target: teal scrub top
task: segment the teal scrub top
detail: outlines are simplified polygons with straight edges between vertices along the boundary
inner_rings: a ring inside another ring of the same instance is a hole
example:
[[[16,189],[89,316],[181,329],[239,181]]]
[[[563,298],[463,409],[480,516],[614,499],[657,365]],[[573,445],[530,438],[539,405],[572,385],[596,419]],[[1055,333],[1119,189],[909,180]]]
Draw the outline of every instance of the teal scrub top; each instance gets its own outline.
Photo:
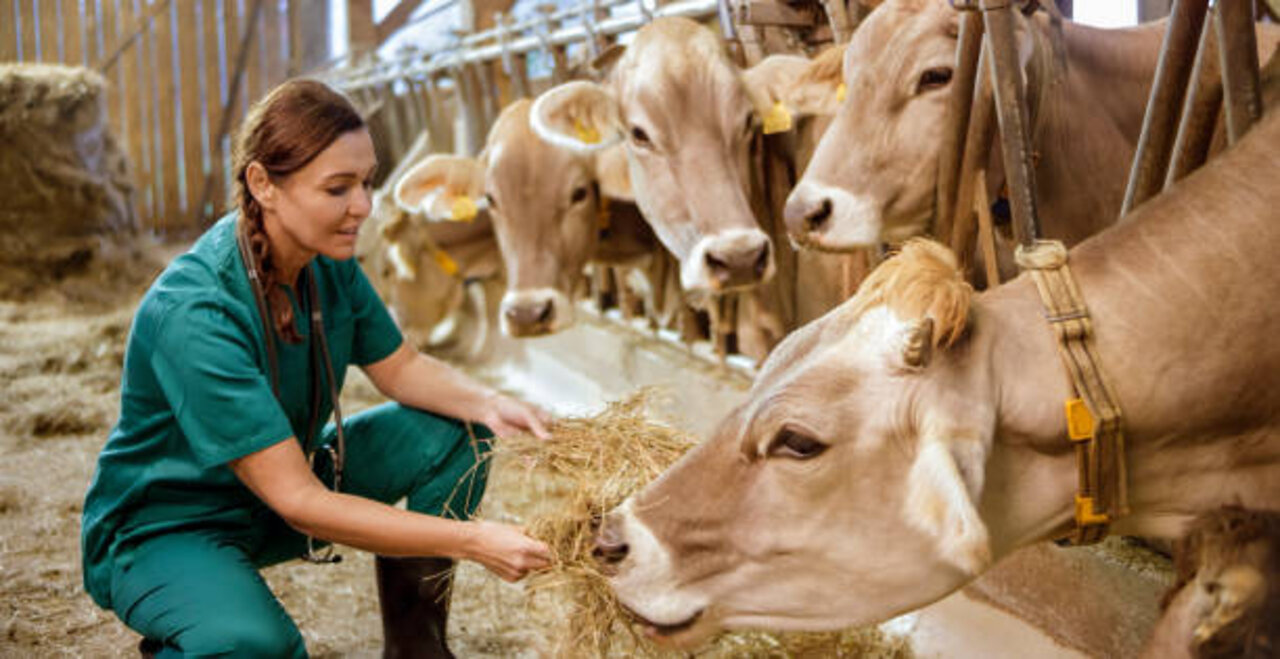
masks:
[[[221,219],[162,273],[143,298],[131,328],[124,361],[119,420],[107,439],[85,499],[81,534],[85,588],[99,605],[110,609],[112,567],[118,555],[149,536],[188,529],[247,529],[266,506],[240,482],[226,463],[294,437],[304,442],[311,419],[311,373],[310,322],[292,297],[301,344],[287,344],[272,333],[277,346],[281,402],[273,396],[263,329],[236,239],[236,213]],[[337,261],[319,255],[313,262],[328,346],[339,391],[348,364],[368,365],[391,355],[403,342],[402,335],[355,260]],[[320,420],[327,419],[332,409],[327,386],[322,386]]]

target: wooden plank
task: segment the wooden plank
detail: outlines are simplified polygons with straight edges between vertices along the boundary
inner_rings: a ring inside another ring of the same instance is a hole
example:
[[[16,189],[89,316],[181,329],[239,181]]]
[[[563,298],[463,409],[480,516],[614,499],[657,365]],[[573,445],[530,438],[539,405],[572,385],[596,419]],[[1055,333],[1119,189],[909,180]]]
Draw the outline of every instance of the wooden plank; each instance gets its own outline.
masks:
[[[162,193],[157,204],[159,223],[157,229],[166,230],[178,227],[182,202],[181,195],[180,168],[181,148],[178,139],[179,118],[177,112],[180,95],[178,80],[182,72],[174,66],[174,40],[178,33],[175,12],[171,10],[160,14],[155,21],[155,76],[158,82],[157,112],[159,116],[159,127],[160,155],[156,165],[163,178]]]
[[[93,53],[89,47],[95,45],[93,39],[88,39],[83,59],[79,63],[93,59],[92,55],[97,55],[105,44],[115,42],[119,37],[117,33],[120,29],[118,5],[118,0],[97,0],[97,9],[101,23],[100,37],[96,44],[98,53]],[[123,135],[124,129],[123,102],[120,91],[122,76],[119,66],[103,73],[109,82],[108,98],[109,104],[108,108],[112,129],[117,136]],[[86,7],[95,4],[93,0],[85,0]]]
[[[63,21],[64,62],[71,64],[84,64],[84,49],[82,45],[85,34],[81,19],[80,0],[59,0],[61,6],[60,11]]]
[[[257,101],[266,91],[264,79],[263,56],[265,51],[264,32],[262,28],[262,18],[260,14],[257,18],[259,24],[255,29],[252,45],[250,49],[246,72],[245,91],[246,100],[251,104]],[[240,34],[243,35],[250,27],[250,16],[249,5],[247,1],[242,9],[240,25]]]
[[[188,226],[196,226],[198,217],[197,198],[203,178],[203,167],[204,157],[202,145],[202,116],[205,103],[201,94],[199,73],[201,69],[199,5],[199,0],[186,0],[177,4],[177,25],[180,74],[177,79],[181,101],[181,155],[183,183],[183,207]]]
[[[227,66],[221,55],[219,36],[219,27],[222,23],[224,3],[220,0],[204,0],[201,19],[204,37],[204,61],[205,141],[207,158],[204,171],[209,180],[210,193],[204,195],[210,207],[207,212],[204,208],[197,209],[197,213],[207,213],[206,218],[217,217],[226,205],[224,161],[220,144],[221,137],[218,133],[218,121],[226,98],[223,94],[222,82]]]
[[[136,198],[143,225],[148,227],[152,212],[145,192],[150,171],[149,162],[146,156],[147,137],[144,92],[147,88],[140,75],[142,59],[145,48],[145,40],[139,39],[124,55],[118,65],[121,75],[119,93],[124,105],[124,129],[120,138],[127,151],[137,192]],[[118,25],[131,25],[136,14],[134,0],[120,0],[118,10]]]
[[[57,63],[62,61],[59,51],[58,33],[60,28],[58,18],[58,7],[57,0],[38,0],[37,4],[39,28],[39,60],[44,62]]]
[[[34,7],[35,0],[18,0],[14,3],[15,21],[15,26],[18,36],[17,41],[18,61],[33,61],[35,57],[35,41],[34,18],[35,14]]]
[[[238,9],[237,0],[221,0],[223,28],[223,45],[222,49],[224,92],[229,95],[223,99],[230,98],[234,63],[243,26]],[[233,126],[238,124],[247,104],[247,95],[242,88],[238,93],[236,103],[232,104],[227,121]],[[224,149],[222,153],[225,161],[224,167],[230,168],[230,149]]]
[[[13,0],[0,1],[0,62],[10,62],[18,60],[20,43],[19,42],[18,27],[21,20],[17,13],[18,7]]]
[[[263,94],[284,80],[287,63],[282,54],[281,47],[287,44],[287,28],[283,40],[281,30],[285,25],[285,15],[280,10],[278,0],[267,0],[264,5],[259,39],[261,46],[263,85]]]
[[[228,136],[232,128],[232,116],[242,94],[241,90],[244,84],[244,76],[256,32],[256,24],[261,14],[262,0],[252,0],[252,4],[248,10],[245,22],[250,29],[238,41],[234,51],[234,60],[228,58],[227,95],[218,119],[218,127],[215,134],[219,144],[223,143],[224,136]],[[211,199],[212,187],[210,181],[207,177],[201,189],[201,207]]]
[[[84,27],[84,36],[83,49],[87,56],[88,61],[92,62],[100,59],[106,36],[100,29],[98,21],[102,19],[100,8],[93,0],[83,0],[83,8],[84,14],[81,19]]]

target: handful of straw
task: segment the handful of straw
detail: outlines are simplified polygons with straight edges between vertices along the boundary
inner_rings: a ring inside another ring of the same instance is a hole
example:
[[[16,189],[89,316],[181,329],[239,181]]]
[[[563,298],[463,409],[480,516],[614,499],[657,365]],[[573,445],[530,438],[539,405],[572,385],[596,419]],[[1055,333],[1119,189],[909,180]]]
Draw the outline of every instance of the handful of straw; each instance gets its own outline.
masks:
[[[652,645],[634,630],[591,554],[600,518],[655,478],[697,443],[694,437],[648,419],[645,411],[660,401],[655,389],[647,388],[591,417],[562,419],[553,427],[553,439],[545,442],[526,436],[503,439],[496,447],[496,454],[511,458],[510,467],[521,464],[546,492],[539,498],[543,509],[530,512],[525,521],[529,534],[548,544],[554,557],[551,569],[530,577],[527,588],[533,598],[549,598],[567,610],[556,618],[566,623],[558,635],[554,657],[680,656]],[[711,657],[905,657],[911,654],[905,641],[888,639],[873,627],[838,633],[806,634],[735,633],[722,635],[696,654]]]

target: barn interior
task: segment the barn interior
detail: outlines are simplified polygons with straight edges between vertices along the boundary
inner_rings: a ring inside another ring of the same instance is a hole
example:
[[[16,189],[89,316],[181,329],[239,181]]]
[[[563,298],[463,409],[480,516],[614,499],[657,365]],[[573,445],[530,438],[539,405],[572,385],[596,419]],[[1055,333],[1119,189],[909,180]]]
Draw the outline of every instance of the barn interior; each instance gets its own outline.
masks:
[[[362,229],[356,256],[406,334],[419,348],[504,391],[562,416],[613,423],[609,405],[643,395],[644,421],[700,441],[745,400],[772,343],[757,347],[759,304],[749,295],[681,291],[681,261],[656,242],[640,264],[593,259],[574,278],[572,325],[518,337],[504,301],[511,269],[484,203],[456,221],[428,219],[428,203],[414,209],[398,200],[397,183],[429,154],[479,157],[505,108],[574,80],[605,80],[612,47],[629,45],[642,27],[667,16],[693,19],[715,34],[730,61],[744,70],[776,54],[811,58],[846,43],[880,3],[859,0],[409,0],[15,0],[0,7],[0,309],[0,656],[135,656],[140,637],[91,601],[81,585],[79,534],[82,502],[103,444],[119,413],[120,378],[128,332],[140,298],[165,265],[236,205],[231,196],[232,136],[251,105],[284,80],[308,75],[346,93],[369,126],[379,158],[373,214]],[[1162,615],[1165,594],[1180,578],[1165,541],[1114,535],[1083,548],[1039,542],[1010,555],[969,585],[934,603],[864,629],[821,634],[743,632],[693,656],[826,657],[1139,657]],[[1202,74],[1196,44],[1230,10],[1274,29],[1280,4],[1271,0],[1031,0],[1011,4],[1104,29],[1162,21],[1163,44],[1135,161],[1125,211],[1160,192],[1170,166]],[[615,627],[616,638],[596,647],[564,645],[565,602],[465,564],[459,567],[449,631],[453,651],[464,657],[667,655]],[[371,555],[347,549],[340,565],[282,564],[264,575],[300,628],[312,656],[378,656],[382,647]],[[894,249],[888,243],[827,257],[821,269],[805,265],[783,219],[789,186],[800,176],[769,156],[793,148],[809,125],[797,115],[775,134],[759,135],[752,163],[761,190],[788,332],[821,314],[804,312],[808,292],[829,283],[841,301],[854,295],[864,274]],[[965,184],[965,124],[956,124],[942,170],[954,171],[942,231],[982,288],[1005,280],[995,256],[1003,229]],[[518,461],[498,458],[483,516],[526,525],[558,491],[531,483]],[[343,409],[360,410],[386,400],[357,368],[349,371]],[[600,209],[600,239],[643,214],[635,199],[618,198]],[[407,221],[417,232],[406,278],[404,248],[389,249],[387,225]],[[1257,89],[1280,72],[1280,59],[1251,62],[1258,115],[1271,110]],[[1212,112],[1230,114],[1240,101],[1225,74]],[[953,102],[977,113],[982,96],[971,89]],[[999,2],[950,0],[958,12]]]

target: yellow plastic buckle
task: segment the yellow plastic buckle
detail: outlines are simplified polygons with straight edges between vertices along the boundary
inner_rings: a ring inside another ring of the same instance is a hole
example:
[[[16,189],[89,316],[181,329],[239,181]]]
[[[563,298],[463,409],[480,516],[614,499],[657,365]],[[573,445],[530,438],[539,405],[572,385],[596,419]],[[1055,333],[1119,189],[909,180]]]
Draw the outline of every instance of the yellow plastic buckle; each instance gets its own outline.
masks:
[[[792,129],[792,117],[790,113],[783,102],[780,101],[775,103],[763,119],[763,134],[773,134],[786,132]]]
[[[1082,527],[1089,526],[1105,525],[1110,523],[1110,516],[1104,513],[1099,513],[1096,511],[1094,498],[1077,494],[1075,498],[1075,516],[1077,524]]]
[[[836,90],[836,98],[837,102],[842,102],[846,99],[847,95],[847,87],[844,83],[840,83]]]
[[[447,253],[442,250],[436,249],[433,254],[434,259],[441,269],[447,274],[451,276],[456,276],[460,268],[457,264]]]
[[[585,125],[580,119],[574,119],[574,130],[577,137],[580,141],[586,144],[597,144],[602,140],[598,130],[593,127]]]
[[[1067,430],[1069,439],[1076,442],[1090,440],[1094,435],[1094,419],[1085,402],[1080,398],[1074,398],[1065,401],[1065,413],[1067,424]]]
[[[468,196],[463,195],[455,198],[452,203],[450,220],[460,222],[470,222],[474,220],[478,213],[477,207],[474,201]]]

